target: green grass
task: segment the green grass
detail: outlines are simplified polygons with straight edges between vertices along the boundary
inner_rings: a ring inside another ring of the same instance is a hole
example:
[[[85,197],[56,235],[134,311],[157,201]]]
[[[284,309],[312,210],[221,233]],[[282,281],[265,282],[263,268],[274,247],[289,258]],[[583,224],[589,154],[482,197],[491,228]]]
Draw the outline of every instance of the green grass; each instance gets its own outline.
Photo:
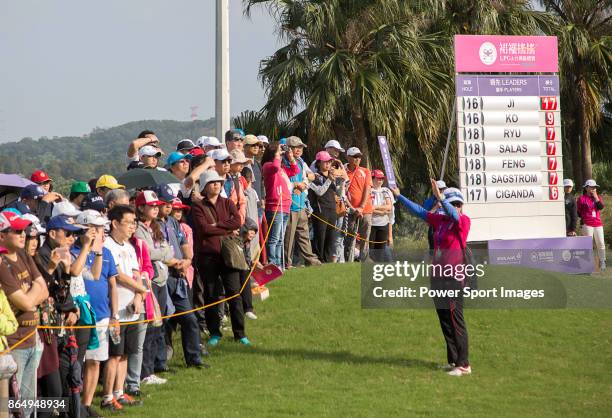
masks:
[[[474,375],[459,378],[449,377],[434,367],[445,361],[445,348],[435,313],[430,310],[363,310],[360,305],[360,270],[357,264],[291,270],[282,278],[270,284],[270,299],[255,304],[259,320],[247,322],[247,334],[256,346],[251,349],[240,347],[228,333],[220,346],[211,350],[209,370],[199,371],[183,368],[181,354],[176,355],[171,364],[177,373],[168,375],[168,385],[144,388],[144,404],[115,415],[151,417],[236,417],[339,416],[344,417],[397,416],[609,416],[612,409],[612,319],[610,310],[468,310],[466,316],[471,337],[470,355]]]

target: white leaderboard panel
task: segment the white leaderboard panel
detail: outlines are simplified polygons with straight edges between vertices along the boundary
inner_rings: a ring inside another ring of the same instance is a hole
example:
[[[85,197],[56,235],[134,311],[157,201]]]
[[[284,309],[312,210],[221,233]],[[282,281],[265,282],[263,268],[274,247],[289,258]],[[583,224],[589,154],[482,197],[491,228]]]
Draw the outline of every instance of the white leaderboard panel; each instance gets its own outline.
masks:
[[[457,131],[460,187],[466,198],[465,212],[472,218],[472,226],[468,241],[484,241],[492,239],[520,239],[565,236],[565,226],[563,192],[562,144],[558,76],[485,76],[457,75]]]

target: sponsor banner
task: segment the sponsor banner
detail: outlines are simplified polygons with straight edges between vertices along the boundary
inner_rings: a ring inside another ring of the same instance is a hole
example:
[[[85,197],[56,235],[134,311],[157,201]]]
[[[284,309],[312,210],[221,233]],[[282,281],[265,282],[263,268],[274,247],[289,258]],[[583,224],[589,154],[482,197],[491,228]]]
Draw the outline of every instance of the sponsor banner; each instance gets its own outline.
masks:
[[[378,141],[380,149],[383,162],[388,184],[391,189],[397,187],[396,180],[394,174],[391,157],[389,152],[387,140],[385,136],[378,136]]]
[[[454,41],[455,57],[455,72],[558,72],[558,53],[557,36],[518,36],[496,35],[455,35]]]
[[[489,260],[490,264],[507,265],[516,265],[560,272],[578,274],[592,273],[594,269],[594,263],[591,237],[562,237],[560,238],[552,238],[517,240],[492,240],[488,242]]]

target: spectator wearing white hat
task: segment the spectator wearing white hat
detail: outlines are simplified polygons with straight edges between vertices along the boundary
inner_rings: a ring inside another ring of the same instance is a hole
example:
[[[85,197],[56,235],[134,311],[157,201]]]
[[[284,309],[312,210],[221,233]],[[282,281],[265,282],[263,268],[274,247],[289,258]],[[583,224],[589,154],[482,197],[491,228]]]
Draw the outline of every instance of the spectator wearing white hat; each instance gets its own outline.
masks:
[[[606,266],[606,254],[603,223],[600,216],[600,212],[604,207],[603,203],[597,192],[598,184],[592,179],[588,179],[583,186],[583,194],[577,199],[577,213],[580,217],[582,221],[582,227],[581,231],[583,236],[589,236],[594,237],[599,257],[600,270],[605,270]]]
[[[339,159],[341,154],[346,151],[337,140],[330,140],[325,143],[323,150],[327,152],[334,159]],[[316,173],[316,160],[311,163],[310,170],[314,173]]]
[[[194,252],[203,284],[203,289],[194,287],[194,291],[203,291],[203,296],[206,304],[215,303],[219,301],[221,289],[225,288],[225,292],[227,296],[239,295],[231,298],[228,302],[234,339],[245,345],[252,345],[245,334],[243,301],[240,295],[241,282],[240,277],[240,271],[227,266],[221,256],[221,237],[233,234],[240,229],[240,219],[238,210],[232,201],[221,196],[222,185],[225,179],[215,171],[209,170],[203,173],[199,181],[203,200],[194,203],[192,207],[194,234]],[[221,329],[221,319],[217,309],[205,309],[206,323],[211,336],[207,345],[213,347],[219,344],[222,336]],[[194,295],[195,299],[200,299],[202,295]]]
[[[574,183],[572,179],[564,179],[563,183],[564,189],[565,218],[566,224],[566,236],[576,236],[577,216],[577,212],[576,199],[572,191],[573,191]]]
[[[161,149],[159,147],[159,140],[153,131],[147,130],[143,130],[138,136],[138,138],[134,139],[130,144],[128,148],[127,155],[127,163],[142,161],[140,151],[143,147],[148,146],[157,149],[157,151],[161,153]]]
[[[260,159],[262,155],[263,157],[263,153],[267,147],[268,147],[270,142],[269,141],[268,137],[265,135],[258,135],[257,138],[262,142],[263,146],[261,150],[260,151]]]
[[[164,153],[159,148],[149,145],[147,145],[139,149],[138,154],[140,160],[143,164],[143,168],[148,169],[156,169],[162,171],[166,171],[166,169],[158,166],[159,164],[159,160]]]
[[[245,187],[241,187],[239,180],[235,181],[230,173],[234,158],[232,156],[228,151],[224,149],[216,150],[211,154],[215,164],[215,169],[219,176],[225,178],[221,192],[221,196],[228,198],[235,204],[240,214],[241,224],[244,222],[246,211],[246,198],[243,191]],[[240,154],[236,154],[237,149],[232,152],[238,157],[240,157],[240,163],[235,163],[241,166],[248,161],[240,150]],[[240,167],[241,172],[242,167]]]
[[[346,169],[349,180],[349,185],[347,191],[347,198],[349,209],[347,230],[358,235],[360,239],[356,241],[354,237],[347,235],[345,239],[345,257],[350,263],[353,246],[359,247],[359,261],[364,261],[367,257],[367,242],[369,239],[373,209],[371,197],[372,179],[370,170],[360,166],[362,154],[358,147],[352,147],[347,150],[347,154],[348,164]]]
[[[199,138],[198,137],[197,144],[203,150],[205,154],[212,150],[218,149],[222,149],[222,144],[217,137],[215,137],[203,136]]]
[[[440,201],[444,210],[444,214],[428,212],[425,208],[402,196],[397,188],[392,189],[393,193],[412,215],[422,219],[434,228],[435,244],[433,261],[437,264],[456,266],[464,263],[463,253],[465,249],[471,224],[470,218],[462,212],[464,198],[461,192],[455,188],[447,188],[442,194],[435,180],[431,179],[433,195]],[[462,290],[465,284],[463,279],[443,275],[442,277],[431,277],[431,289],[440,290],[456,290],[457,297],[439,297],[433,298],[439,320],[446,343],[448,365],[443,367],[449,370],[448,374],[452,376],[459,376],[466,375],[472,372],[468,357],[469,352],[467,327],[463,314],[463,301]]]

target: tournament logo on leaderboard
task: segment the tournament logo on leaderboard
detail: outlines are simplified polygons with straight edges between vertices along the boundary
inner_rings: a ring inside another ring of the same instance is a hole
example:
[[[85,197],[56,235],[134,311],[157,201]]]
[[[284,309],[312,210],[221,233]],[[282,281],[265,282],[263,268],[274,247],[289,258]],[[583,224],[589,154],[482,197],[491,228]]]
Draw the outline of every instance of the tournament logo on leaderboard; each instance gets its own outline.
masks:
[[[494,44],[490,42],[483,42],[479,49],[479,55],[481,62],[485,65],[490,65],[494,64],[497,58],[497,50]]]

